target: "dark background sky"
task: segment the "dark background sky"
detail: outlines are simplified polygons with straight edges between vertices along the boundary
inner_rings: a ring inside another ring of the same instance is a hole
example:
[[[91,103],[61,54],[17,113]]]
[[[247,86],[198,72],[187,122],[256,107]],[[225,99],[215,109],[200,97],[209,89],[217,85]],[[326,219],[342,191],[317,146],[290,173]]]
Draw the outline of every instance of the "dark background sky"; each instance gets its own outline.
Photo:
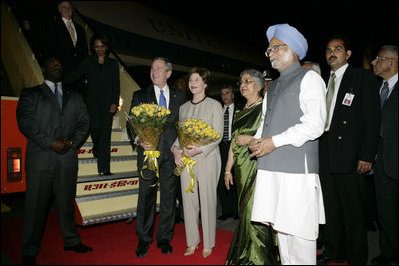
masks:
[[[332,35],[343,34],[351,39],[353,51],[351,62],[354,66],[366,66],[363,61],[364,57],[372,59],[380,46],[384,44],[393,44],[398,45],[398,3],[388,1],[366,1],[362,2],[354,1],[297,1],[293,2],[281,1],[257,1],[249,0],[241,1],[237,0],[223,1],[140,1],[144,5],[160,10],[198,29],[228,38],[234,41],[253,44],[262,57],[268,44],[265,32],[270,25],[282,23],[288,23],[298,29],[308,39],[309,49],[305,60],[319,61],[323,72],[328,71],[328,67],[325,62],[324,52],[327,38]]]
[[[375,56],[378,48],[384,44],[393,44],[398,45],[398,1],[366,1],[362,2],[356,1],[323,1],[235,0],[224,1],[214,0],[210,1],[206,0],[198,1],[186,0],[182,1],[158,0],[136,0],[144,5],[162,12],[179,20],[188,26],[205,32],[224,37],[232,41],[253,45],[255,52],[265,61],[265,68],[270,68],[270,64],[264,53],[268,45],[265,32],[269,26],[280,23],[288,23],[296,28],[307,38],[309,46],[308,53],[304,60],[309,60],[319,62],[322,69],[322,74],[328,73],[329,69],[325,61],[324,53],[327,39],[330,35],[342,34],[350,38],[353,42],[351,64],[358,67],[370,67],[369,63]],[[33,20],[42,13],[56,12],[56,1],[20,1],[11,0],[12,5],[19,3],[25,3],[26,8],[22,15]],[[38,12],[37,8],[46,9]],[[39,8],[40,2],[44,5]]]

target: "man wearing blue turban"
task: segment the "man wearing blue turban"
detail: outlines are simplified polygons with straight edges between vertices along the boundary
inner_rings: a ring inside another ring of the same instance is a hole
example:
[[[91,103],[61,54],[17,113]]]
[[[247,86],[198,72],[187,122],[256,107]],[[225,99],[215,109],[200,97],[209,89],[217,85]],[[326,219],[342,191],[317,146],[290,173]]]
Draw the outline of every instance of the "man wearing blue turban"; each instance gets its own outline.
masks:
[[[278,24],[268,28],[266,33],[269,43],[266,53],[270,60],[272,67],[280,71],[280,77],[271,83],[267,95],[263,100],[264,119],[249,147],[253,157],[257,157],[258,167],[252,214],[251,220],[271,225],[277,233],[280,255],[282,264],[301,265],[316,265],[316,240],[318,236],[318,225],[325,223],[324,207],[318,172],[318,138],[324,130],[326,116],[325,83],[317,72],[301,67],[299,61],[305,57],[308,47],[305,37],[295,28],[287,24]]]

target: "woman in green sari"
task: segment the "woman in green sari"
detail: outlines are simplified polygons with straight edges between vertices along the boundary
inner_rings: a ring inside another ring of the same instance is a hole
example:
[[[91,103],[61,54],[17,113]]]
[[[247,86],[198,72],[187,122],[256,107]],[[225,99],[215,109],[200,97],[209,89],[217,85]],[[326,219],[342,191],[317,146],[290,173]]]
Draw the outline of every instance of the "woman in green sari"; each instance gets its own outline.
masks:
[[[257,162],[256,158],[251,158],[249,153],[248,144],[253,138],[262,120],[262,99],[264,84],[262,73],[253,69],[247,69],[240,73],[241,81],[238,82],[242,96],[247,100],[244,109],[234,116],[232,139],[228,159],[225,170],[225,183],[228,190],[233,182],[233,177],[230,173],[234,165],[235,178],[234,179],[237,185],[239,218],[225,263],[227,265],[272,265],[279,264],[278,253],[278,248],[274,240],[275,239],[273,231],[271,227],[260,223],[251,222],[251,217],[253,198],[257,168]]]

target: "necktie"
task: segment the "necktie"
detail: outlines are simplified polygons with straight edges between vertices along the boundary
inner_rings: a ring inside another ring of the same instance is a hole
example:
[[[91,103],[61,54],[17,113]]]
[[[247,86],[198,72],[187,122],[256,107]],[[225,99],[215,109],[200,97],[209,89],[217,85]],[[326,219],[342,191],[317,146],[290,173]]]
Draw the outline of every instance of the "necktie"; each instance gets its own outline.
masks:
[[[58,85],[56,82],[54,85],[54,93],[58,102],[59,105],[62,110],[62,96],[58,89]]]
[[[385,81],[383,85],[383,87],[381,91],[380,98],[381,96],[381,109],[382,109],[385,102],[387,98],[389,91],[389,89],[388,82]]]
[[[224,122],[223,139],[224,141],[228,141],[229,139],[229,107],[226,107],[226,109],[224,113]]]
[[[160,90],[160,93],[159,106],[163,106],[163,107],[167,108],[167,106],[166,99],[164,95],[164,91],[162,90]]]
[[[329,116],[331,105],[332,100],[334,95],[335,87],[335,73],[332,73],[330,79],[330,81],[326,97],[326,106],[327,110],[326,127],[327,127],[329,123]]]
[[[71,37],[72,41],[74,46],[76,46],[76,42],[75,33],[74,29],[73,29],[71,20],[70,19],[67,23],[67,28]]]

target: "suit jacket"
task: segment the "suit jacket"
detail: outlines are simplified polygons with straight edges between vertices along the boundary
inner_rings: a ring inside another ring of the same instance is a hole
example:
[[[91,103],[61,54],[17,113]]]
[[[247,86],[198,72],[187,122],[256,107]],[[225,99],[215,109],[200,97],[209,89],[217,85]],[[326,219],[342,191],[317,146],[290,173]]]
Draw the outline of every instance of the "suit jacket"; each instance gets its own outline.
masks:
[[[382,164],[386,174],[390,177],[397,179],[398,175],[398,110],[398,83],[396,83],[390,95],[387,100],[386,100],[382,109],[381,120],[381,133],[383,149],[383,162]]]
[[[46,36],[46,40],[45,44],[46,48],[46,56],[54,56],[61,60],[65,73],[68,73],[77,67],[82,60],[88,55],[88,50],[86,37],[84,29],[78,24],[74,22],[75,27],[77,35],[77,39],[76,46],[74,46],[68,30],[65,24],[61,18],[57,18],[54,22],[54,24],[50,25]]]
[[[179,109],[182,104],[186,102],[185,93],[181,90],[169,87],[170,97],[168,109],[172,112],[171,113],[168,118],[168,124],[165,130],[161,135],[157,150],[162,153],[158,159],[158,163],[160,167],[164,166],[169,167],[172,172],[173,172],[175,166],[173,154],[171,151],[171,147],[177,137],[176,123],[177,123],[179,116]],[[134,107],[144,103],[153,103],[157,104],[157,101],[153,85],[150,85],[147,89],[141,90],[135,92],[132,98],[130,110]],[[141,169],[143,165],[144,156],[143,154],[144,150],[138,145],[138,168]],[[165,160],[168,163],[165,165]],[[131,137],[134,139],[134,136]]]
[[[68,83],[81,78],[85,73],[88,81],[87,85],[88,87],[85,97],[88,110],[91,118],[103,119],[104,115],[109,114],[109,110],[112,103],[119,107],[120,83],[119,69],[118,62],[114,59],[110,58],[106,56],[102,65],[98,63],[98,55],[94,54],[86,57],[75,70],[64,76],[64,82]]]
[[[27,172],[32,172],[54,170],[57,166],[71,173],[77,173],[78,167],[77,149],[79,145],[85,138],[89,129],[89,117],[82,96],[76,92],[63,88],[63,108],[61,110],[54,94],[45,83],[35,87],[22,90],[18,103],[16,113],[19,130],[27,137],[26,160],[25,168]],[[65,137],[71,140],[73,144],[71,149],[66,153],[61,155],[55,152],[50,148],[53,141],[61,137]]]
[[[380,129],[380,98],[376,89],[378,82],[374,75],[369,71],[362,69],[348,66],[343,76],[339,89],[332,119],[328,135],[328,144],[325,138],[320,138],[320,160],[325,160],[326,153],[328,153],[329,163],[331,173],[350,173],[356,171],[358,160],[369,162],[374,162],[375,157],[378,145],[378,137]],[[349,106],[342,104],[347,93],[353,93],[354,97],[351,105]]]

